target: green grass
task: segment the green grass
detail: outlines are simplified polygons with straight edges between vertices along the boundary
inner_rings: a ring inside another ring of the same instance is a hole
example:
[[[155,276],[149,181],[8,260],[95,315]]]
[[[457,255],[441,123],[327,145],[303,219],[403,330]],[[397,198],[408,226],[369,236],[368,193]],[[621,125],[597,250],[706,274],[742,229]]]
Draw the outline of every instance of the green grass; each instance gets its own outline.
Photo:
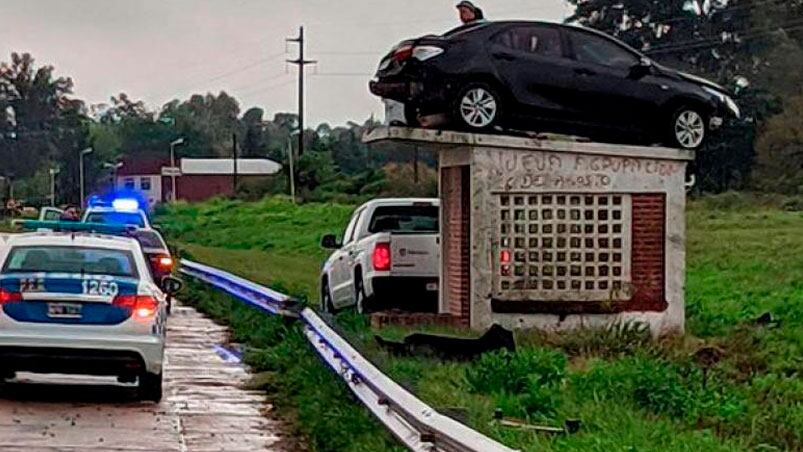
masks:
[[[514,355],[492,354],[471,363],[449,363],[428,357],[398,358],[378,349],[364,320],[351,313],[343,314],[336,319],[352,341],[381,368],[433,406],[459,412],[469,424],[511,446],[525,450],[656,450],[679,451],[714,450],[803,450],[803,214],[783,210],[745,196],[730,193],[690,203],[688,214],[687,273],[687,336],[657,343],[649,340],[639,328],[557,335],[517,332],[518,353]],[[184,244],[196,260],[220,266],[250,278],[315,300],[318,269],[325,254],[316,247],[322,233],[342,230],[349,212],[349,206],[312,205],[297,207],[278,199],[253,204],[217,202],[199,206],[179,206],[160,219],[172,239]],[[293,412],[299,429],[315,450],[390,450],[396,446],[357,403],[346,403],[348,392],[317,359],[300,337],[274,326],[278,322],[230,301],[228,297],[196,289],[193,293],[201,308],[232,325],[236,339],[255,347],[248,360],[267,374],[265,387]],[[583,426],[579,434],[551,437],[501,426],[493,421],[494,410],[528,422],[559,425],[566,419],[581,419]],[[768,311],[781,323],[758,326],[753,320]],[[703,366],[700,350],[712,351],[720,359],[711,366]],[[395,327],[381,333],[398,339],[407,331]],[[256,217],[275,219],[256,226]],[[207,218],[203,224],[192,218]]]

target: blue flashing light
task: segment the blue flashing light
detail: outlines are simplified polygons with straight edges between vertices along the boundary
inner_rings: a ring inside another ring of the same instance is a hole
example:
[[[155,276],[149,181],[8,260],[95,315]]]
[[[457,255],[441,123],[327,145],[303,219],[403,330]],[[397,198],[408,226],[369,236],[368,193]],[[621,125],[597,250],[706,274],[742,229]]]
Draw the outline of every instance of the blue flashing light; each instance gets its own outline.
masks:
[[[119,211],[130,212],[135,212],[140,209],[140,205],[138,200],[129,198],[119,198],[112,201],[112,208]]]

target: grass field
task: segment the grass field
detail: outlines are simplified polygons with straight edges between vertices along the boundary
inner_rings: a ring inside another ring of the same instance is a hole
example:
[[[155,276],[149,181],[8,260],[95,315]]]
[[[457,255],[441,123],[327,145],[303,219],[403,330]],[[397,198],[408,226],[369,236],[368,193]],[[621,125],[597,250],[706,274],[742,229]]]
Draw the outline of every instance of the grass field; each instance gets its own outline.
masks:
[[[519,351],[514,355],[490,354],[473,363],[450,363],[427,357],[396,358],[377,349],[363,320],[348,312],[337,317],[341,326],[365,354],[396,379],[434,406],[456,410],[469,424],[515,448],[526,450],[656,450],[679,451],[714,450],[803,450],[803,214],[760,205],[744,195],[728,194],[692,202],[688,211],[687,284],[687,333],[685,337],[654,344],[637,328],[546,337],[533,333],[518,333]],[[314,300],[319,267],[326,254],[316,246],[322,234],[342,230],[352,207],[320,204],[298,206],[274,199],[252,204],[222,201],[199,205],[178,205],[160,217],[169,238],[186,249],[196,259]],[[396,447],[365,411],[347,401],[347,390],[319,363],[294,330],[192,284],[191,299],[207,312],[232,325],[236,339],[254,347],[248,360],[264,372],[262,385],[293,413],[299,430],[316,450],[388,450]],[[559,425],[566,419],[581,419],[583,429],[576,435],[550,437],[503,427],[492,421],[496,410],[528,422]],[[765,325],[754,321],[768,311],[775,321]],[[405,332],[396,328],[381,333],[396,338]]]

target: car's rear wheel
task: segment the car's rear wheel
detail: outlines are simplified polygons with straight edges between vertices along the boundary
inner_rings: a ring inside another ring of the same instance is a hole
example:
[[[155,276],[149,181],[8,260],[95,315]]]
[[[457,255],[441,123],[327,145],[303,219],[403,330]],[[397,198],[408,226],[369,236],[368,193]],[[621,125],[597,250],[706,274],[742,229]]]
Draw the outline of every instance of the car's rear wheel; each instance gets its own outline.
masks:
[[[669,139],[669,144],[683,149],[694,150],[700,148],[704,143],[707,137],[706,115],[697,107],[691,106],[683,106],[675,110],[671,117],[671,127]]]
[[[327,281],[323,280],[321,287],[321,305],[320,307],[323,312],[331,313],[332,314],[336,313],[336,309],[333,302],[330,289]]]
[[[477,131],[488,130],[499,124],[501,118],[502,102],[501,98],[494,89],[487,84],[483,83],[473,83],[467,85],[460,90],[455,102],[453,115],[462,127],[468,130]]]
[[[139,399],[151,401],[156,403],[160,402],[163,396],[163,378],[161,373],[159,374],[144,373],[139,377],[138,392]]]
[[[358,274],[355,280],[355,303],[356,311],[360,314],[370,314],[372,311],[372,304],[370,299],[366,296],[362,276]]]

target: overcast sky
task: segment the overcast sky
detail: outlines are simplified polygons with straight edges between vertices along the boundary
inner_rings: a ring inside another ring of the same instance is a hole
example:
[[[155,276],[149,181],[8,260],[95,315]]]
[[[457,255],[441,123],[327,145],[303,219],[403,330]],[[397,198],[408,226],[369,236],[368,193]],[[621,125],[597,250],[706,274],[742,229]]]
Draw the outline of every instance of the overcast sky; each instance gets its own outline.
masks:
[[[367,91],[367,84],[381,56],[402,39],[446,30],[458,24],[454,0],[0,0],[0,61],[8,61],[11,51],[30,51],[40,64],[53,64],[58,74],[74,78],[76,96],[90,103],[108,103],[109,97],[122,91],[156,109],[173,98],[185,99],[192,93],[226,90],[240,101],[242,111],[251,106],[263,107],[269,116],[278,111],[296,111],[296,69],[283,61],[296,56],[297,47],[285,44],[285,38],[297,35],[299,25],[306,25],[308,58],[319,60],[317,67],[308,67],[307,104],[308,125],[325,121],[334,124],[365,120],[373,113],[381,116],[382,104]],[[563,0],[478,0],[489,19],[520,18],[561,21],[569,11]]]

